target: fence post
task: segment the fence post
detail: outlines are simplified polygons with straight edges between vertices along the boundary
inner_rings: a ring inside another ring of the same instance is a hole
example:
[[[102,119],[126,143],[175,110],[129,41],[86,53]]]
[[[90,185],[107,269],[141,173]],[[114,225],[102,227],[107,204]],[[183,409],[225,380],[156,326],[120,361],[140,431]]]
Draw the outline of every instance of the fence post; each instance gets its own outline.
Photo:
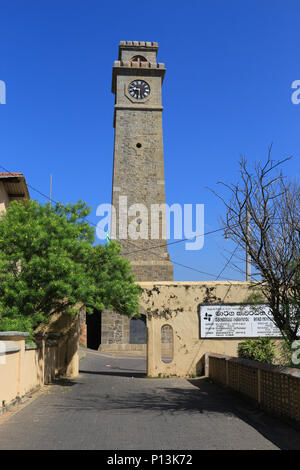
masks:
[[[229,359],[225,359],[226,369],[226,385],[228,388],[229,384]]]
[[[258,386],[257,395],[258,403],[261,404],[261,370],[259,367],[257,370],[257,388]]]
[[[205,353],[205,376],[208,377],[209,377],[209,357],[210,353]]]
[[[11,331],[6,332],[1,332],[0,336],[2,340],[12,341],[16,343],[17,347],[19,347],[18,356],[18,371],[17,386],[16,390],[17,394],[17,397],[21,397],[25,394],[24,383],[24,378],[23,376],[24,372],[25,340],[29,335],[29,333],[25,332]]]

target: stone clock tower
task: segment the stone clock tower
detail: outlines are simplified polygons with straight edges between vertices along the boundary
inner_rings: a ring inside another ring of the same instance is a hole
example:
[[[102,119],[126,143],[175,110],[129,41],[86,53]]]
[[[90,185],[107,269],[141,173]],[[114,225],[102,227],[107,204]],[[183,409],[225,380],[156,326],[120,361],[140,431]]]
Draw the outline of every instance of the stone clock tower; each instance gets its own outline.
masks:
[[[116,211],[116,219],[112,220],[111,235],[121,243],[123,255],[129,259],[138,281],[173,281],[173,266],[169,258],[165,236],[166,222],[164,210],[157,211],[159,206],[163,209],[165,202],[165,190],[162,125],[162,102],[161,93],[165,70],[164,64],[157,62],[158,43],[153,42],[131,41],[120,41],[118,61],[114,62],[112,78],[112,91],[115,95],[114,116],[114,125],[115,131],[112,203]]]
[[[115,130],[112,201],[116,217],[112,216],[111,238],[116,240],[122,245],[122,255],[130,260],[137,281],[173,281],[173,266],[169,258],[165,234],[166,228],[166,219],[164,210],[156,210],[165,206],[165,190],[162,121],[162,104],[161,93],[165,70],[164,64],[156,62],[158,44],[154,42],[130,41],[120,41],[118,60],[114,62],[112,77],[112,91],[115,95],[114,116],[114,126]],[[137,350],[146,351],[146,323],[144,314],[141,319],[131,319],[113,312],[104,310],[101,314],[101,342],[99,349],[103,351]],[[91,317],[97,321],[97,317],[93,314]],[[91,331],[96,331],[91,327]]]

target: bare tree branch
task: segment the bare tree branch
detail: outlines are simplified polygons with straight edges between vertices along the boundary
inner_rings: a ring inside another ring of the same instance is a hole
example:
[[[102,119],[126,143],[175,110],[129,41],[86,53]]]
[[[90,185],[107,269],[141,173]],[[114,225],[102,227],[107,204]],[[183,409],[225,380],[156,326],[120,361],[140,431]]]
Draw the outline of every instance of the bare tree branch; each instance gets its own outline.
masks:
[[[285,178],[280,170],[283,164],[290,160],[290,157],[277,161],[271,159],[272,144],[268,150],[268,156],[264,164],[257,162],[251,172],[248,166],[246,158],[242,156],[239,162],[240,170],[240,181],[236,184],[218,182],[230,195],[221,195],[216,192],[212,191],[223,203],[226,209],[226,215],[221,220],[227,235],[237,246],[244,250],[247,248],[252,260],[252,264],[261,276],[260,287],[269,305],[275,323],[287,340],[291,341],[297,338],[300,321],[300,190],[299,182],[290,182]],[[250,216],[251,223],[250,231],[247,230],[246,213]],[[228,261],[232,263],[234,252]]]

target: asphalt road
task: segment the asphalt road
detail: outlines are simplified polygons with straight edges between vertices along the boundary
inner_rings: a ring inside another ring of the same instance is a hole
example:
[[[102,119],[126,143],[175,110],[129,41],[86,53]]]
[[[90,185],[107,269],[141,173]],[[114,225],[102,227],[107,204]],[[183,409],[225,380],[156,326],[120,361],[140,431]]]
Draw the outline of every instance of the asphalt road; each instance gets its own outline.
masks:
[[[80,376],[73,381],[61,380],[49,387],[29,401],[16,412],[0,419],[0,449],[92,449],[115,450],[147,449],[152,450],[221,449],[300,449],[300,434],[296,430],[259,410],[236,395],[203,379],[186,380],[182,379],[145,379],[145,361],[144,357],[118,356],[89,351],[80,362]]]

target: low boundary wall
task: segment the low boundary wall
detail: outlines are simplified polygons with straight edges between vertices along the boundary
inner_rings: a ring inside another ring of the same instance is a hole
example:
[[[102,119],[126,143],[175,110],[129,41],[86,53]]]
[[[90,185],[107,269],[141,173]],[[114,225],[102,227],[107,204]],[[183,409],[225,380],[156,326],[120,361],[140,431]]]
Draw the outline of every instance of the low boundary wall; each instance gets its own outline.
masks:
[[[207,353],[205,363],[206,373],[211,379],[240,393],[250,398],[262,407],[268,411],[292,422],[300,427],[300,369],[285,368],[257,362],[240,358],[223,355]]]
[[[36,337],[37,346],[30,346],[26,345],[26,339],[29,335],[28,333],[12,331],[13,332],[0,332],[0,414],[8,409],[13,405],[21,401],[23,397],[37,390],[45,384],[49,384],[56,376],[63,375],[71,378],[78,376],[78,353],[70,343],[69,338],[62,335],[40,335]]]

